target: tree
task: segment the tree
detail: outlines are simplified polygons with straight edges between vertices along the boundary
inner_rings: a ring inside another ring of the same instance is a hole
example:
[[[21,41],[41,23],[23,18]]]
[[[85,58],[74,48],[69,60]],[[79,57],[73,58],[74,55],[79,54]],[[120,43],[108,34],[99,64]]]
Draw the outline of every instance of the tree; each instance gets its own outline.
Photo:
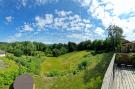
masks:
[[[48,46],[45,51],[46,56],[52,56],[52,51],[50,46]]]
[[[103,44],[103,40],[94,40],[92,43],[92,49],[96,51],[100,51],[104,49]]]
[[[78,44],[78,50],[90,50],[91,48],[91,41],[89,40],[81,42]]]
[[[36,46],[32,43],[34,42],[30,42],[26,41],[25,43],[24,41],[24,51],[25,55],[30,55],[30,57],[33,53],[34,50],[35,52],[36,48]]]
[[[60,54],[61,56],[61,54],[60,50],[59,50],[55,48],[55,49],[52,50],[52,53],[54,57],[58,57]]]
[[[19,49],[17,49],[14,51],[14,55],[18,57],[21,57],[19,56],[23,55],[23,51]]]
[[[62,55],[63,54],[64,54],[68,52],[68,51],[65,47],[61,47],[60,51]]]
[[[110,47],[111,43],[110,45],[110,39],[106,38],[103,43],[104,50],[109,51],[110,51]]]
[[[74,51],[78,48],[77,47],[76,43],[72,42],[68,42],[68,46],[69,52],[73,52]]]
[[[110,42],[111,46],[111,50],[115,51],[117,48],[117,47],[121,45],[121,42],[124,37],[123,34],[123,29],[115,25],[111,25],[107,28],[108,34],[108,39],[109,37],[111,44]]]

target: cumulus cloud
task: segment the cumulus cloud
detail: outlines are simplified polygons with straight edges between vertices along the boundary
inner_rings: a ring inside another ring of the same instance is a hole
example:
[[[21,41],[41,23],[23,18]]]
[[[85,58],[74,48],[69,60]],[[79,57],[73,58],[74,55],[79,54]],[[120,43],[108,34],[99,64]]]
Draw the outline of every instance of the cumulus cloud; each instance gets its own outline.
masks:
[[[47,26],[52,24],[53,22],[53,15],[51,14],[45,14],[45,17],[36,16],[35,19],[36,23],[35,23],[38,28],[42,30],[46,28],[44,27],[48,27]]]
[[[72,14],[72,11],[66,11],[62,10],[62,11],[55,10],[55,13],[60,17],[64,17]]]
[[[20,0],[23,7],[25,7],[27,4],[27,0]]]
[[[33,27],[29,24],[26,23],[22,26],[21,26],[20,30],[23,32],[29,32],[34,31]]]
[[[6,16],[8,17],[5,17],[7,23],[13,22],[11,21],[15,18],[11,16]]]
[[[91,30],[92,26],[91,21],[89,19],[85,19],[80,16],[79,15],[74,13],[71,11],[67,11],[63,10],[61,11],[55,10],[55,12],[53,14],[49,13],[47,13],[41,16],[36,16],[34,19],[33,23],[29,24],[31,23],[25,22],[23,25],[16,28],[18,32],[18,33],[15,34],[15,37],[20,37],[24,34],[28,32],[32,32],[32,34],[37,35],[39,32],[44,31],[48,31],[48,29],[50,30],[54,29],[52,30],[58,30],[62,32],[64,31],[68,31],[68,32],[73,34],[69,34],[65,35],[65,37],[70,38],[82,40],[90,39],[94,39],[93,38],[91,34],[93,31]]]
[[[63,11],[63,10],[61,11],[55,10],[55,14],[45,14],[45,16],[36,16],[35,19],[35,24],[39,30],[40,28],[41,30],[50,28],[51,29],[67,30],[70,31],[78,31],[87,30],[91,28],[91,25],[90,20],[81,18],[78,14],[73,14],[72,11]]]
[[[47,3],[58,2],[60,0],[34,0],[36,5],[43,5]]]
[[[103,36],[103,35],[105,31],[101,28],[97,27],[95,31],[95,33],[97,33],[99,35]]]
[[[85,7],[88,12],[92,18],[99,19],[102,21],[102,24],[106,29],[110,24],[114,24],[119,26],[123,28],[124,32],[124,34],[128,40],[133,40],[134,37],[135,39],[134,31],[135,27],[134,22],[135,19],[135,15],[132,14],[135,14],[135,7],[134,9],[135,5],[135,0],[127,0],[129,1],[125,0],[100,0],[102,1],[96,0],[75,0],[76,2],[80,3],[81,6]],[[126,18],[121,18],[121,16],[124,16],[122,15],[126,15]],[[86,3],[87,2],[89,3]]]

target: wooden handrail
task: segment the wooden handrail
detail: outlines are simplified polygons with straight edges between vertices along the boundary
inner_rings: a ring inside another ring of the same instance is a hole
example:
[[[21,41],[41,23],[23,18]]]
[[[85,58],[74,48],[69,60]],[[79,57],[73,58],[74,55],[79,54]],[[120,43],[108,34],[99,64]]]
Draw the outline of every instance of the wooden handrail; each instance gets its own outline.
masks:
[[[106,72],[104,76],[103,82],[101,88],[102,89],[112,89],[114,77],[114,63],[116,54],[114,54],[108,67]]]

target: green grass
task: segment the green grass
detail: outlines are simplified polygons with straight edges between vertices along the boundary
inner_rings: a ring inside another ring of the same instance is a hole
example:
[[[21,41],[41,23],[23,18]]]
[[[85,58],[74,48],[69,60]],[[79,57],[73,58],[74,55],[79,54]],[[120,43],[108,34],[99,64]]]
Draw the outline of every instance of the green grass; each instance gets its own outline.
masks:
[[[106,53],[98,54],[94,56],[89,53],[90,52],[85,51],[81,51],[79,52],[74,52],[63,55],[59,57],[48,58],[43,62],[41,66],[42,68],[42,73],[43,73],[54,70],[61,71],[66,71],[72,69],[76,69],[79,62],[86,60],[90,63],[89,64],[86,70],[83,70],[78,72],[74,75],[73,73],[68,73],[67,75],[55,77],[47,77],[43,75],[38,76],[34,76],[35,83],[36,87],[36,89],[100,89],[101,87],[102,82],[104,74],[112,57],[112,53]],[[62,63],[67,63],[67,65],[66,65]]]
[[[65,54],[58,57],[44,57],[45,59],[43,63],[41,63],[41,74],[39,75],[34,75],[33,73],[33,77],[35,82],[35,89],[101,89],[102,79],[103,81],[104,74],[112,57],[112,53],[106,53],[98,54],[94,56],[89,52],[87,51],[81,51],[77,52],[74,52]],[[64,72],[66,73],[62,76],[47,77],[45,74],[52,71],[56,71],[60,73]],[[79,64],[84,61],[88,61],[89,63],[86,69],[84,70],[78,70],[78,64]],[[0,88],[1,89],[9,89],[9,85],[8,85]],[[74,71],[78,71],[74,74],[73,73]]]
[[[43,74],[53,71],[63,72],[64,71],[71,71],[75,69],[77,64],[79,64],[82,60],[82,58],[90,53],[91,52],[85,51],[81,51],[79,52],[74,52],[70,53],[57,57],[47,57],[45,60],[41,65],[41,73]]]

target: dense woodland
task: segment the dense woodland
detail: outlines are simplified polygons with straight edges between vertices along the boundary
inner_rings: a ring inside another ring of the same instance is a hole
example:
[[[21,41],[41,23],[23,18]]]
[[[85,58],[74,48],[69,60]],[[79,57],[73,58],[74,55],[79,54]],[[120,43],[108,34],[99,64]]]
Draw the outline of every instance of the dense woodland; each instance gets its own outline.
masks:
[[[23,42],[7,43],[1,43],[0,46],[1,44],[0,48],[3,50],[4,50],[9,53],[13,53],[15,56],[19,57],[23,55],[30,56],[35,56],[39,53],[37,52],[45,52],[43,53],[47,56],[59,56],[63,54],[75,51],[86,50],[104,51],[111,51],[110,47],[110,43],[109,40],[105,39],[107,40],[97,40],[91,41],[89,40],[81,42],[78,44],[77,44],[73,42],[69,42],[66,44],[58,43],[60,44],[49,44],[51,45],[44,44],[40,42],[33,42],[27,41]]]
[[[62,55],[67,53],[74,52],[78,51],[87,50],[92,52],[92,55],[100,54],[101,53],[108,52],[121,51],[122,45],[122,39],[124,38],[122,34],[123,34],[123,29],[115,25],[110,25],[107,29],[108,33],[108,37],[104,40],[95,40],[93,41],[89,40],[83,41],[79,43],[78,44],[74,42],[70,42],[63,44],[64,43],[54,44],[45,44],[41,42],[30,42],[32,41],[16,42],[10,43],[4,42],[0,42],[0,49],[5,51],[6,53],[6,59],[10,59],[11,61],[15,61],[18,65],[18,67],[14,69],[17,69],[15,70],[11,69],[9,73],[9,71],[0,72],[0,86],[5,85],[11,84],[16,77],[17,76],[26,72],[29,72],[34,74],[39,75],[41,71],[40,70],[40,65],[44,60],[45,57],[58,57]],[[88,63],[87,61],[82,61],[78,66],[79,70],[85,70]],[[49,73],[49,76],[53,76],[57,73],[51,73],[51,75]],[[17,72],[15,76],[13,71]]]

